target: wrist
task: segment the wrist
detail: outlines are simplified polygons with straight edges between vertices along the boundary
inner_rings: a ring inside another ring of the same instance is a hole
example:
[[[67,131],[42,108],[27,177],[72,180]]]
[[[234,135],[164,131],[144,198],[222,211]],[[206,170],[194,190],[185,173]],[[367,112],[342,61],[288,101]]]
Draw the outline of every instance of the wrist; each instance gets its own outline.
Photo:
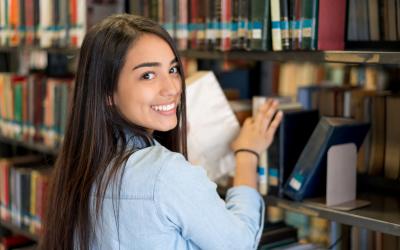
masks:
[[[242,157],[246,157],[246,158],[250,157],[256,160],[257,164],[259,161],[259,156],[258,152],[255,151],[251,149],[245,148],[239,148],[234,151],[234,154],[237,158],[239,154]]]

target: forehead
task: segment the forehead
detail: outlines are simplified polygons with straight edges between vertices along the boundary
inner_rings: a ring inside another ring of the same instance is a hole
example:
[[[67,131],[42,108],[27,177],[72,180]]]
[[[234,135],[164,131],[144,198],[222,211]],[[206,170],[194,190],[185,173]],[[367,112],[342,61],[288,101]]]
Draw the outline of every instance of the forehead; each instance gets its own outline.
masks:
[[[172,50],[167,42],[161,38],[156,35],[150,34],[143,34],[137,39],[132,47],[128,50],[127,55],[127,61],[130,63],[157,62],[163,63],[166,62],[169,64],[170,62],[175,56]]]

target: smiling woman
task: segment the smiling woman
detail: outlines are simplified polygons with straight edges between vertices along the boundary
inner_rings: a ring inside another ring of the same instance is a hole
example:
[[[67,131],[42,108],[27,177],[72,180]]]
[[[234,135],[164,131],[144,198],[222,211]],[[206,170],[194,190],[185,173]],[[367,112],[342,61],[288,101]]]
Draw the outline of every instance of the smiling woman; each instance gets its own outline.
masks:
[[[185,84],[180,60],[170,36],[157,23],[142,17],[124,14],[108,17],[88,31],[81,48],[72,107],[62,149],[58,156],[53,174],[42,240],[39,247],[44,250],[134,249],[256,249],[262,229],[264,208],[263,200],[256,190],[256,166],[258,154],[266,149],[271,144],[274,133],[281,119],[280,113],[272,120],[277,104],[272,102],[265,103],[255,117],[248,119],[232,144],[232,149],[236,151],[236,174],[233,187],[228,191],[226,201],[221,200],[216,191],[216,185],[208,179],[204,170],[186,161],[186,139]]]

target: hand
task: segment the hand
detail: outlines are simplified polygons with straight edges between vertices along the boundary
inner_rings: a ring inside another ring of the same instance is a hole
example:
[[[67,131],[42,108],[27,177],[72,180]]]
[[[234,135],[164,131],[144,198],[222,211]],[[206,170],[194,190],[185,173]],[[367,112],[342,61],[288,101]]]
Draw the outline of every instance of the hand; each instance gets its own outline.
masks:
[[[260,108],[255,117],[247,118],[244,123],[237,138],[233,142],[231,145],[232,150],[235,151],[243,148],[252,150],[258,153],[265,151],[271,144],[273,140],[275,132],[281,121],[283,115],[281,111],[276,114],[273,120],[272,119],[277,110],[278,102],[273,100],[267,100]]]

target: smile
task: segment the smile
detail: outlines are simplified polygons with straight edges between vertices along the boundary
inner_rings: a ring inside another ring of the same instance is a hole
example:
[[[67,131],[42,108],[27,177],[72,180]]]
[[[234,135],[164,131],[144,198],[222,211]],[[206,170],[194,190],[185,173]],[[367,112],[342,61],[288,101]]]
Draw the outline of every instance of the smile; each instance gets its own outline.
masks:
[[[151,106],[152,109],[156,111],[169,111],[173,110],[176,106],[176,104],[174,103],[170,103],[172,104],[162,105],[157,105]]]

